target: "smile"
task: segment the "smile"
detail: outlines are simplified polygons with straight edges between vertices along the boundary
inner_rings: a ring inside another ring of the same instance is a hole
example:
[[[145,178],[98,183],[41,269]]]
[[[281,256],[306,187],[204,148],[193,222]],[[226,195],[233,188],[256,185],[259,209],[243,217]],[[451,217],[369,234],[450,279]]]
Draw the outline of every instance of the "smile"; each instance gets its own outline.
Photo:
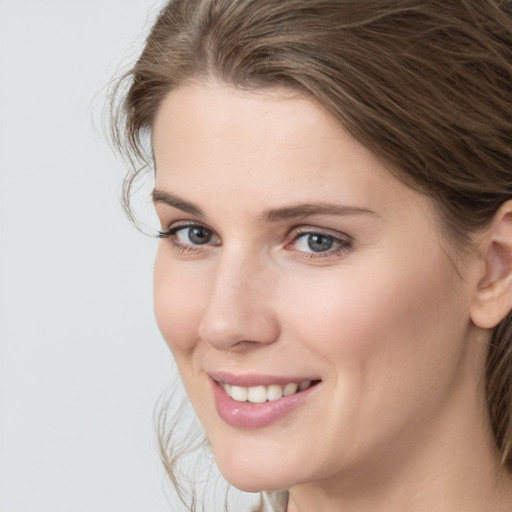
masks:
[[[313,382],[308,380],[297,383],[292,382],[283,386],[278,384],[273,384],[266,386],[262,385],[249,387],[245,387],[228,384],[224,382],[219,383],[229,397],[238,402],[250,402],[255,404],[278,400],[284,396],[284,397],[296,394],[298,392],[306,390],[312,386]]]
[[[290,378],[251,375],[243,376],[235,376],[223,373],[215,373],[214,375],[210,374],[210,380],[215,406],[221,419],[228,424],[234,427],[250,429],[266,427],[278,421],[302,405],[308,403],[322,381],[318,379]]]

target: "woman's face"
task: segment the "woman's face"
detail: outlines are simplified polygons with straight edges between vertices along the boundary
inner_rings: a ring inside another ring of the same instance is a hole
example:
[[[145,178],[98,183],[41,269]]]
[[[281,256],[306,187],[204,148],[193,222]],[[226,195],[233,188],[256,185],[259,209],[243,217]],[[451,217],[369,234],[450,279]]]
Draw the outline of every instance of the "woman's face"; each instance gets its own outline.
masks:
[[[218,84],[186,86],[168,94],[154,123],[153,140],[156,165],[155,205],[166,237],[160,243],[155,266],[154,298],[158,324],[173,354],[193,406],[207,433],[220,469],[232,484],[248,491],[285,489],[306,482],[335,482],[344,476],[359,477],[373,467],[385,472],[389,465],[416,452],[425,442],[455,425],[453,414],[468,406],[467,391],[481,375],[484,351],[475,354],[468,347],[473,334],[469,316],[470,288],[449,256],[429,200],[398,182],[375,155],[359,143],[314,101],[285,90],[243,92]]]

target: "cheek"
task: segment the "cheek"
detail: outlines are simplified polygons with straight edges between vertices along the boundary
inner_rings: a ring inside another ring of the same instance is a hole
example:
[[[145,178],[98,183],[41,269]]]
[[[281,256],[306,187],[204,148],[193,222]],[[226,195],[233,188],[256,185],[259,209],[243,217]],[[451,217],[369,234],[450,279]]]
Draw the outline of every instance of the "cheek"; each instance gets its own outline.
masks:
[[[326,459],[337,465],[343,451],[343,457],[372,456],[372,448],[392,443],[398,433],[407,431],[415,425],[426,424],[443,406],[459,369],[464,350],[468,319],[454,272],[440,254],[415,265],[385,265],[365,266],[364,276],[353,268],[317,281],[308,293],[298,293],[298,282],[290,282],[285,295],[279,298],[279,303],[289,305],[285,316],[288,322],[282,332],[294,333],[289,337],[294,351],[321,370],[330,399],[328,415],[322,414],[311,419],[310,430],[323,431],[325,439],[332,440],[331,446],[337,446],[339,438],[346,441],[339,449],[324,453]]]
[[[182,356],[187,356],[193,350],[197,339],[196,332],[202,315],[201,304],[201,290],[195,284],[198,276],[193,276],[176,261],[172,261],[166,256],[165,240],[159,248],[155,262],[154,271],[153,296],[156,320],[160,330],[165,340],[178,362]]]
[[[454,271],[442,253],[422,258],[411,259],[407,264],[394,257],[388,265],[381,259],[378,264],[365,266],[365,272],[360,274],[355,267],[341,271],[338,276],[327,275],[307,294],[294,293],[295,286],[289,286],[287,297],[279,302],[295,305],[288,313],[289,327],[304,346],[328,365],[339,386],[351,385],[351,391],[357,388],[373,405],[384,399],[382,395],[388,393],[403,393],[404,399],[409,391],[421,393],[432,386],[442,386],[454,371],[463,350],[469,319]]]

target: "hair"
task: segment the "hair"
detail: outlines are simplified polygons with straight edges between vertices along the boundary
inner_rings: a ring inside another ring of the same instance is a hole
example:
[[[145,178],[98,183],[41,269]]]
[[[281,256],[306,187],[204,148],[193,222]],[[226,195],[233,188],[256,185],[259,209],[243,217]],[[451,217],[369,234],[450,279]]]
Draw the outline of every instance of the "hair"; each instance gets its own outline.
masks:
[[[329,111],[359,141],[380,157],[399,180],[433,199],[445,234],[458,249],[468,247],[471,234],[488,225],[503,202],[512,199],[512,4],[510,0],[302,0],[171,0],[158,16],[139,59],[118,85],[113,127],[114,140],[131,158],[132,170],[126,177],[123,195],[128,212],[130,191],[135,178],[152,158],[144,143],[163,100],[172,89],[196,81],[216,81],[247,90],[286,86],[313,98]],[[512,313],[494,329],[488,354],[485,383],[489,417],[497,447],[508,470],[512,469]],[[124,93],[120,84],[128,82],[129,90]]]

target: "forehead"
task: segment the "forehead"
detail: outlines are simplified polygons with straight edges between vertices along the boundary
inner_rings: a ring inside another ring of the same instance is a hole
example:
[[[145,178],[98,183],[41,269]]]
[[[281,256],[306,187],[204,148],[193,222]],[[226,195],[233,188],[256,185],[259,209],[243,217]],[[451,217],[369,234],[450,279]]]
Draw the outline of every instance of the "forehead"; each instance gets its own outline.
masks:
[[[220,156],[220,149],[231,149],[231,153],[224,156],[232,162],[236,152],[246,156],[244,164],[252,157],[266,158],[279,156],[286,157],[288,152],[295,155],[314,144],[320,150],[319,139],[331,138],[337,127],[335,121],[312,100],[287,89],[267,89],[252,91],[241,90],[217,83],[199,84],[195,83],[178,88],[167,96],[160,107],[153,126],[153,144],[158,160],[175,160],[185,153],[191,164],[206,154],[212,159]],[[195,151],[191,154],[190,148],[183,143],[193,143]]]
[[[270,208],[303,201],[327,201],[367,207],[385,209],[394,204],[406,206],[405,196],[416,194],[393,177],[380,159],[348,133],[345,128],[314,100],[287,89],[268,89],[257,91],[242,91],[220,84],[189,84],[170,93],[160,107],[153,126],[153,146],[155,158],[157,188],[175,193],[194,201],[207,201],[212,197],[228,197],[233,204]]]

